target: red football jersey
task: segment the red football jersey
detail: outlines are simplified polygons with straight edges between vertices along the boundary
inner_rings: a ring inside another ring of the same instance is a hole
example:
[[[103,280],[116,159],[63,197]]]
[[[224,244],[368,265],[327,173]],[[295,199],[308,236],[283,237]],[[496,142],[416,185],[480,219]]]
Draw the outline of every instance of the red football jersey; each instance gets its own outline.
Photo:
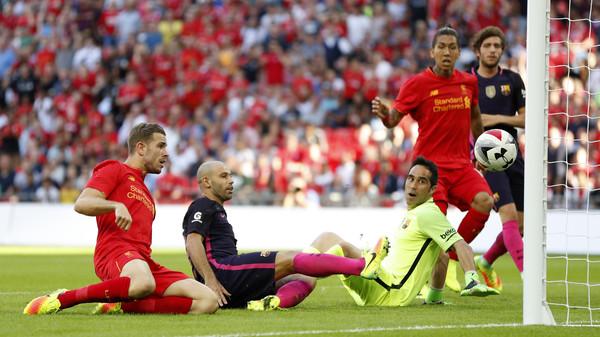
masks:
[[[152,225],[155,215],[155,204],[151,194],[145,185],[142,171],[128,166],[120,161],[108,160],[100,163],[94,168],[92,176],[86,186],[103,192],[107,200],[121,202],[126,206],[132,218],[132,223],[130,229],[125,231],[118,227],[115,222],[115,213],[111,212],[96,216],[98,231],[97,241],[94,258],[95,262],[101,261],[110,254],[134,249],[145,257],[150,257],[152,236]]]
[[[407,81],[401,88],[393,104],[393,108],[399,111],[410,114],[418,123],[419,134],[414,149],[413,157],[422,156],[433,161],[439,166],[446,168],[456,168],[471,164],[469,140],[471,133],[471,108],[478,104],[478,91],[477,78],[471,74],[456,70],[450,78],[440,77],[429,68]]]

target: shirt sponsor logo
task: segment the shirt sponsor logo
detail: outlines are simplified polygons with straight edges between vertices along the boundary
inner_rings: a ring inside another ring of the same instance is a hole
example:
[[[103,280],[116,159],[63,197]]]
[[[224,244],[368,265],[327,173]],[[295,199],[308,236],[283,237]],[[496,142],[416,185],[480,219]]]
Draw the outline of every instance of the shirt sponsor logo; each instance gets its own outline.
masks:
[[[199,212],[195,212],[195,214],[193,216],[193,221],[192,219],[191,223],[197,222],[201,224],[202,224],[202,219],[201,221],[202,213],[198,211]]]
[[[456,229],[452,228],[450,229],[447,230],[447,231],[440,235],[440,238],[443,240],[445,240],[451,237],[452,235],[456,233]]]
[[[435,98],[433,104],[434,102],[433,112],[444,112],[453,110],[457,110],[470,109],[471,105],[471,101],[469,97],[465,96],[464,97],[460,97],[440,98]]]
[[[496,95],[496,89],[494,85],[490,85],[485,87],[485,93],[488,98],[494,98]]]
[[[507,85],[501,85],[501,91],[502,95],[507,96],[509,96],[511,93],[511,89],[509,84],[505,84]]]
[[[135,186],[131,185],[130,188],[130,192],[126,193],[127,198],[137,200],[143,203],[154,216],[155,212],[155,211],[153,202],[145,195],[144,191],[143,191]]]

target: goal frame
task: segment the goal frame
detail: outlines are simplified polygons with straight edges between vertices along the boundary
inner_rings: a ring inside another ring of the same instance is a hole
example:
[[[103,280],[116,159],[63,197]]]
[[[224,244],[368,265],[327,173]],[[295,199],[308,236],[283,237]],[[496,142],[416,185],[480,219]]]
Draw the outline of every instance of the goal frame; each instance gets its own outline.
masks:
[[[547,195],[546,191],[547,175],[547,134],[549,74],[548,70],[549,48],[549,30],[550,0],[529,0],[527,6],[527,53],[526,57],[527,71],[526,75],[527,91],[525,123],[526,129],[525,166],[524,207],[524,257],[523,280],[523,325],[552,325],[556,324],[547,303],[546,292],[546,233]]]

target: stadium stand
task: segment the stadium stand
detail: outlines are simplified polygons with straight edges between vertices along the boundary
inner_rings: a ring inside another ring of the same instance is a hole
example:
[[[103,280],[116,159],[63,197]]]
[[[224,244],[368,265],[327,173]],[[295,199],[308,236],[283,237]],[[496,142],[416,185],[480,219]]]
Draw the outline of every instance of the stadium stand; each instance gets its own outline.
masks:
[[[396,130],[388,131],[370,115],[370,100],[377,95],[394,98],[400,85],[409,77],[429,65],[430,37],[437,27],[448,24],[460,31],[463,50],[458,67],[468,70],[476,61],[468,42],[476,30],[491,24],[504,28],[508,42],[504,65],[523,74],[525,57],[525,4],[518,1],[463,0],[317,1],[217,1],[169,0],[52,0],[30,1],[1,1],[0,42],[0,201],[73,202],[97,162],[107,158],[126,158],[126,148],[122,146],[131,127],[141,121],[159,121],[167,130],[171,162],[163,174],[147,182],[159,203],[182,203],[192,200],[199,191],[193,178],[198,164],[210,157],[224,161],[234,171],[238,204],[309,206],[392,206],[400,202],[404,174],[416,135],[416,124],[406,118]],[[577,162],[600,161],[599,143],[587,143],[600,138],[600,121],[591,127],[588,140],[580,136],[585,124],[559,117],[549,120],[549,133],[561,138],[552,141],[550,159],[567,155],[571,166],[551,170],[549,180],[574,185],[587,184],[591,190],[600,186],[600,170],[595,170],[590,181],[578,168]],[[551,90],[551,111],[565,111],[563,95],[571,95],[577,103],[569,107],[568,113],[575,116],[592,99],[590,115],[598,117],[600,72],[575,69],[579,76],[568,80],[567,90]],[[586,46],[597,45],[600,24],[596,21],[590,34],[586,25],[573,24],[569,33],[581,42],[581,49],[570,47],[574,55],[567,55],[558,48],[551,55],[551,65],[579,65],[589,62],[592,69],[597,66],[598,51],[588,58]],[[551,73],[551,89],[561,89],[568,67],[555,67]],[[590,2],[572,0],[571,17],[588,13]],[[552,21],[552,38],[559,39],[568,32],[566,22]],[[558,185],[551,190],[551,206],[564,201],[565,189]],[[584,206],[585,193],[569,196],[572,207]],[[552,1],[553,16],[566,10],[566,1]],[[594,7],[596,17],[600,17],[600,6]]]

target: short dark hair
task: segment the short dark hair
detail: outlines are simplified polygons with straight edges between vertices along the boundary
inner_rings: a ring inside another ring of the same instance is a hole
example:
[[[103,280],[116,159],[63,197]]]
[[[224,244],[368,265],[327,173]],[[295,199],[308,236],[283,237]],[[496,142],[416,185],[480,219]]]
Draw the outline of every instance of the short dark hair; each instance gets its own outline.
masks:
[[[152,123],[140,123],[131,129],[128,139],[128,148],[129,154],[134,153],[135,149],[137,143],[141,141],[146,142],[150,141],[155,133],[159,133],[166,136],[164,129],[158,124]]]
[[[472,46],[474,51],[478,51],[481,47],[484,40],[491,37],[499,37],[501,41],[501,44],[503,51],[505,47],[505,36],[503,32],[499,27],[495,26],[487,26],[480,31],[476,34],[473,40]]]
[[[457,43],[459,42],[459,38],[458,34],[456,30],[449,26],[445,26],[436,31],[436,32],[433,38],[432,44],[432,48],[434,48],[437,42],[438,37],[444,35],[454,36],[456,39]]]
[[[433,186],[437,185],[438,179],[438,170],[437,166],[434,162],[427,159],[422,156],[418,156],[411,164],[409,171],[415,166],[420,165],[425,167],[429,170],[431,174],[430,181],[432,186]]]

